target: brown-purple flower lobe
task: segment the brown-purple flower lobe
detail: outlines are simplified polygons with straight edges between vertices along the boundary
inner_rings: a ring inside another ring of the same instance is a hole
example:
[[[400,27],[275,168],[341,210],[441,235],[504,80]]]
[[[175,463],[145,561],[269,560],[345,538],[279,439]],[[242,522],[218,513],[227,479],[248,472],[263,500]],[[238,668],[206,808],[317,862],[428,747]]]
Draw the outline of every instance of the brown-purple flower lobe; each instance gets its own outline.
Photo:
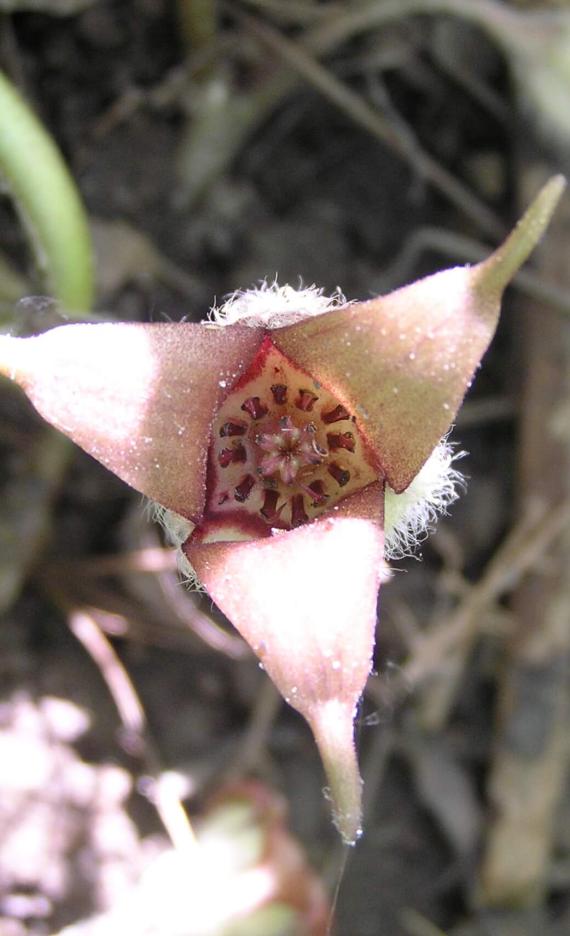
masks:
[[[273,332],[272,337],[277,347],[322,383],[333,388],[344,408],[359,415],[361,431],[380,461],[382,472],[396,493],[405,490],[448,429],[497,326],[502,291],[530,253],[545,228],[564,187],[564,179],[556,176],[547,184],[504,244],[481,264],[442,271],[380,298],[339,308]]]

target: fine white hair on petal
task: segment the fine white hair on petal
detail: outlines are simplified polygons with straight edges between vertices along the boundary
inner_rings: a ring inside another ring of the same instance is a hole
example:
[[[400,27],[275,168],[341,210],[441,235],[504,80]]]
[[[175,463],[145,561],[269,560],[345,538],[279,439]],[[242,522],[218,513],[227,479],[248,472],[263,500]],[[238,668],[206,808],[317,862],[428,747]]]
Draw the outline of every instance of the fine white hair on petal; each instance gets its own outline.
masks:
[[[176,549],[178,569],[186,584],[191,590],[204,591],[203,587],[194,569],[191,565],[181,547],[194,529],[194,524],[180,515],[154,502],[150,502],[149,506],[151,514],[153,520],[161,525],[165,531],[167,539]]]
[[[463,475],[453,467],[453,463],[466,452],[454,453],[453,446],[444,439],[434,450],[427,461],[406,490],[400,494],[396,494],[390,487],[386,487],[385,506],[385,553],[387,559],[399,559],[413,554],[414,549],[429,535],[436,523],[439,516],[447,513],[447,509],[459,496],[459,491],[465,487],[465,480]]]
[[[314,285],[297,289],[287,285],[280,286],[275,278],[273,282],[262,281],[258,287],[243,291],[239,290],[229,295],[221,306],[211,308],[210,319],[218,325],[229,325],[238,323],[254,327],[262,326],[271,329],[293,324],[306,318],[322,314],[332,309],[346,304],[347,300],[338,288],[331,296],[325,296],[322,290]]]

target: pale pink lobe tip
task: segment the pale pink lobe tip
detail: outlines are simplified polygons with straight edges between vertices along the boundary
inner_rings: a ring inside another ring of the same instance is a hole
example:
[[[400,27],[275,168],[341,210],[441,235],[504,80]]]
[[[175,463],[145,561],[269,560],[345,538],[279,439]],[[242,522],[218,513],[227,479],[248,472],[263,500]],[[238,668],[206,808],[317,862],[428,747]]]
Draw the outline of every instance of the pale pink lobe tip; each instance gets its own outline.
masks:
[[[345,840],[355,841],[360,825],[361,787],[353,741],[353,718],[370,670],[376,625],[377,595],[382,575],[383,537],[381,523],[381,484],[376,484],[339,504],[339,510],[292,531],[249,542],[186,544],[188,558],[212,598],[251,646],[284,698],[306,718],[315,734],[326,769],[335,820]],[[354,499],[354,515],[350,516],[350,502]]]
[[[544,231],[563,190],[565,180],[556,176],[544,187],[510,236],[487,260],[477,266],[452,269],[430,276],[381,298],[347,306],[272,332],[274,344],[313,375],[314,379],[332,387],[342,404],[359,416],[361,431],[372,447],[392,488],[397,492],[405,490],[449,428],[476,369],[493,336],[499,316],[501,292],[526,259]]]
[[[163,505],[191,519],[200,517],[204,508],[207,455],[212,421],[228,389],[248,366],[260,343],[260,330],[237,326],[227,329],[187,323],[167,324],[107,324],[64,325],[32,339],[0,338],[0,370],[20,384],[42,416],[134,488]]]

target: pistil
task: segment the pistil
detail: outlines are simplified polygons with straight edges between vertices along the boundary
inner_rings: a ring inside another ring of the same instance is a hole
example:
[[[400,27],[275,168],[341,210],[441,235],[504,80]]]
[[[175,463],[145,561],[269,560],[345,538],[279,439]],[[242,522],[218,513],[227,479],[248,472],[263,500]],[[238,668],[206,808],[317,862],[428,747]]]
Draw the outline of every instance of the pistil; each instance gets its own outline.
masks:
[[[265,453],[259,463],[259,473],[265,478],[278,475],[284,484],[289,485],[295,481],[301,469],[305,467],[320,464],[328,455],[327,449],[319,445],[316,438],[316,427],[313,422],[300,426],[296,425],[290,416],[282,416],[275,431],[257,433],[254,439],[256,445]]]

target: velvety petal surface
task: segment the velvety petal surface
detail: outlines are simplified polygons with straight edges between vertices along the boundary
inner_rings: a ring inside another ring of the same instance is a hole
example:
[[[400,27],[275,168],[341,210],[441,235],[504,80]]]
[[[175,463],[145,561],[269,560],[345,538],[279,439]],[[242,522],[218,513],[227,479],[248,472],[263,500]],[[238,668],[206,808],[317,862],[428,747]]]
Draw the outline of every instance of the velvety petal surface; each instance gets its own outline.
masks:
[[[0,369],[22,386],[41,415],[138,491],[190,519],[199,519],[204,506],[207,453],[212,420],[228,389],[249,364],[261,340],[261,331],[235,325],[227,329],[189,323],[125,324],[104,323],[61,326],[39,336],[21,339],[0,336]]]
[[[540,239],[564,187],[564,180],[556,176],[544,188],[509,238],[488,260],[476,266],[443,271],[378,299],[350,305],[272,332],[273,343],[326,386],[359,418],[360,427],[376,454],[384,474],[396,493],[406,488],[450,426],[475,371],[496,329],[502,291]]]
[[[185,552],[209,594],[248,642],[285,699],[307,719],[313,731],[327,771],[336,822],[345,839],[352,841],[357,837],[360,824],[360,782],[353,741],[353,722],[356,706],[370,672],[376,624],[377,595],[382,575],[383,539],[381,524],[381,485],[372,485],[370,491],[355,495],[354,515],[328,516],[289,532],[278,532],[268,539],[242,543],[188,544]],[[375,510],[377,520],[364,519]]]

